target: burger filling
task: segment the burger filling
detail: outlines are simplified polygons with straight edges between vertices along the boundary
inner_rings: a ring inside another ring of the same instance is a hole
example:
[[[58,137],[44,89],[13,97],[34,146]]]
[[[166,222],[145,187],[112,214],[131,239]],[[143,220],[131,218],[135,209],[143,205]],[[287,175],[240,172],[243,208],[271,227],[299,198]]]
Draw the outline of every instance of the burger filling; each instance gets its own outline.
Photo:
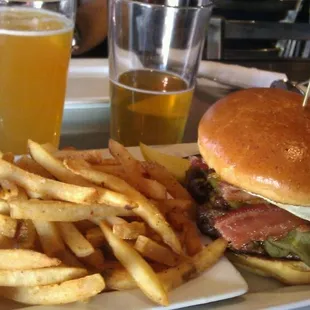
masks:
[[[237,187],[231,185],[224,181],[198,157],[191,158],[192,165],[187,173],[186,180],[186,186],[193,197],[198,202],[197,213],[197,223],[200,230],[205,234],[215,237],[221,236],[229,241],[229,248],[236,252],[270,256],[276,258],[300,259],[310,266],[310,226],[308,222],[284,210],[250,194]]]

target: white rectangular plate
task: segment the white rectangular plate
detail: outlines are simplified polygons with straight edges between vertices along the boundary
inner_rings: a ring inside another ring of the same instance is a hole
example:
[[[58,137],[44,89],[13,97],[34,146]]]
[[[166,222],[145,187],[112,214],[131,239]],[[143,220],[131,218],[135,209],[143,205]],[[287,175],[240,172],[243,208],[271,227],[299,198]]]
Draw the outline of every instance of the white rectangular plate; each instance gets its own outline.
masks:
[[[156,306],[151,302],[138,290],[134,290],[119,292],[113,292],[101,294],[92,299],[87,303],[77,303],[61,306],[37,306],[24,308],[25,306],[4,300],[0,300],[0,310],[24,309],[33,310],[63,310],[67,309],[82,310],[94,310],[109,309],[113,310],[125,308],[127,310],[160,309],[177,309],[190,306],[209,303],[242,295],[247,292],[248,286],[237,270],[233,266],[226,258],[222,258],[218,263],[199,277],[191,281],[169,293],[170,306],[164,308]],[[162,147],[161,149],[169,153],[174,153],[182,156],[184,150],[190,151],[189,154],[197,152],[196,146],[192,144],[182,144],[182,152],[179,151],[180,146]],[[130,148],[130,150],[137,158],[141,158],[141,154],[137,148]]]

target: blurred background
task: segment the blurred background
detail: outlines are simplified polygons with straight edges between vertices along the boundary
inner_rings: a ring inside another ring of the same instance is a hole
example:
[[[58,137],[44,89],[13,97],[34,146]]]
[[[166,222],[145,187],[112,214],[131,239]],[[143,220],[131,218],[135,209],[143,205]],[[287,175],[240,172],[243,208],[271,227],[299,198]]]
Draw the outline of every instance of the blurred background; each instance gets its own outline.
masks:
[[[309,79],[310,65],[310,0],[219,0],[216,4],[208,31],[205,49],[202,59],[217,60],[227,63],[237,63],[244,66],[286,73],[291,79],[300,81]]]
[[[216,0],[213,15],[208,32],[203,59],[215,59],[228,60],[239,59],[301,58],[306,59],[310,57],[310,14],[309,16],[310,7],[309,0]],[[107,40],[105,40],[90,50],[79,55],[79,57],[107,57]]]
[[[219,0],[213,12],[213,18],[209,30],[208,39],[204,57],[207,59],[255,59],[278,58],[295,58],[293,57],[309,58],[310,50],[309,1],[302,0]]]
[[[215,6],[206,38],[205,48],[203,54],[203,60],[215,60],[228,63],[237,63],[246,66],[254,66],[258,68],[276,71],[292,71],[288,74],[294,78],[295,71],[298,71],[298,80],[308,77],[310,70],[310,5],[309,0],[216,0]],[[74,58],[106,58],[108,54],[108,41],[101,37],[95,47],[75,53]],[[93,24],[99,24],[96,31],[104,28],[102,16],[107,16],[107,6],[104,12],[97,8],[98,22],[93,12]],[[86,32],[84,36],[79,33],[76,34],[76,44],[88,40],[92,41],[93,32]],[[93,1],[98,3],[105,0],[92,0],[85,3]],[[143,0],[150,3],[155,0]],[[295,66],[290,65],[293,59]],[[82,16],[77,20],[83,20]]]
[[[286,74],[289,80],[299,83],[309,80],[310,72],[310,7],[309,0],[216,0],[209,28],[206,34],[206,41],[202,59],[278,72]],[[93,62],[94,71],[100,66],[107,69],[107,61],[103,59],[108,57],[108,46],[106,37],[107,29],[107,6],[108,0],[82,0],[78,15],[78,27],[81,31],[77,33],[77,45],[86,40],[92,44],[93,48],[77,51],[73,58],[87,58]],[[75,109],[74,105],[69,109],[65,110],[62,145],[75,145],[72,140],[76,139],[76,146],[84,135],[85,147],[102,147],[106,145],[109,134],[109,100],[107,95],[106,104],[91,105],[95,108]],[[191,142],[195,140],[197,125],[201,116],[208,106],[234,89],[224,85],[210,84],[204,77],[197,82],[193,103],[184,137],[184,142]],[[76,95],[80,91],[100,94],[104,92],[108,93],[108,70],[103,72],[105,75],[105,84],[95,76],[86,81],[76,78],[69,82],[68,94]],[[101,34],[95,39],[91,33],[89,29],[95,29],[92,33]],[[138,0],[151,2],[156,0]],[[232,75],[232,81],[238,78]],[[102,35],[105,30],[105,39]],[[98,61],[90,58],[99,58]],[[105,4],[105,10],[101,8]],[[89,5],[91,9],[89,15]]]

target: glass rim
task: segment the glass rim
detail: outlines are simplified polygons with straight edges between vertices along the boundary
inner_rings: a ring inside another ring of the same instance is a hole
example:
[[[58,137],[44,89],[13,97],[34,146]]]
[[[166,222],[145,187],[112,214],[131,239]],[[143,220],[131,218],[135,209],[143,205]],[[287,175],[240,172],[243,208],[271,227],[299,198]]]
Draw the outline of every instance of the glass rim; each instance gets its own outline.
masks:
[[[145,3],[138,0],[112,0],[110,1],[116,2],[120,1],[121,2],[131,3],[136,4],[142,6],[149,7],[168,8],[176,9],[189,10],[193,10],[206,9],[211,7],[215,5],[214,4],[215,0],[207,0],[210,2],[206,5],[196,6],[171,6],[163,4],[153,3]]]

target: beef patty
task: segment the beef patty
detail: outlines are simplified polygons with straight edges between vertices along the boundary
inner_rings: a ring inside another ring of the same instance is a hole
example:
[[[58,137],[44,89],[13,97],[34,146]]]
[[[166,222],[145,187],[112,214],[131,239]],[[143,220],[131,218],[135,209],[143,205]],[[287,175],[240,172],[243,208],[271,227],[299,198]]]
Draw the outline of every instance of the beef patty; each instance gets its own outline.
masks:
[[[209,181],[209,176],[214,173],[214,170],[205,168],[205,166],[197,165],[197,159],[195,159],[196,165],[193,165],[188,171],[186,177],[186,187],[198,204],[196,211],[196,220],[198,228],[202,233],[211,237],[212,238],[217,238],[221,236],[219,232],[215,228],[215,219],[228,213],[232,210],[231,204],[223,197],[221,191],[215,190]],[[263,242],[259,241],[253,241],[243,246],[241,249],[236,249],[230,244],[227,246],[233,251],[239,253],[252,254],[256,255],[269,256],[264,249]],[[290,254],[285,258],[292,259],[299,259],[297,256]]]

